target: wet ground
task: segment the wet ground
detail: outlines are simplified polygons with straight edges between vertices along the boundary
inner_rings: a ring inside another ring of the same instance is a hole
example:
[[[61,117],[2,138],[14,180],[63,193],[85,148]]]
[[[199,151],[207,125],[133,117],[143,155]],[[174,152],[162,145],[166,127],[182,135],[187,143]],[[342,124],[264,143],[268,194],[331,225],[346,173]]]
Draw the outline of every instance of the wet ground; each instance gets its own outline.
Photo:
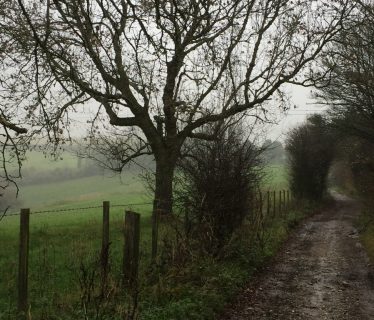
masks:
[[[261,273],[249,287],[245,289],[234,304],[228,308],[220,320],[267,319],[298,319],[359,320],[374,319],[374,285],[372,269],[359,241],[357,231],[353,226],[353,222],[359,211],[357,203],[343,196],[335,195],[336,201],[334,205],[306,220],[303,224],[287,243],[268,269]]]

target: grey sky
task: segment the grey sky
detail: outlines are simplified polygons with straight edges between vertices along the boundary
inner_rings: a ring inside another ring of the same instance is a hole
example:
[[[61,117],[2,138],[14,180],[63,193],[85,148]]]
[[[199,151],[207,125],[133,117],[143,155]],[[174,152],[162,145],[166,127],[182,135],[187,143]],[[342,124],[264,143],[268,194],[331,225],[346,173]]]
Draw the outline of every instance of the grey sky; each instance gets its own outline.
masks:
[[[267,138],[274,140],[278,140],[282,142],[285,140],[285,136],[290,129],[305,121],[308,114],[312,114],[315,112],[320,112],[327,108],[317,104],[311,97],[311,88],[306,88],[299,86],[293,86],[287,90],[291,98],[291,109],[285,113],[277,115],[277,124],[266,126]],[[97,106],[93,103],[91,108],[90,105],[86,105],[81,108],[78,108],[79,112],[75,113],[72,117],[76,122],[76,125],[72,129],[72,135],[75,137],[79,137],[85,135],[86,131],[89,127],[88,121],[96,114]]]
[[[326,109],[326,107],[317,104],[315,100],[311,98],[311,88],[306,88],[298,86],[293,86],[290,91],[291,99],[291,105],[297,108],[292,107],[286,114],[279,116],[279,123],[276,125],[272,125],[269,129],[268,138],[275,140],[284,141],[285,136],[290,129],[305,121],[308,115],[316,112],[320,112]]]

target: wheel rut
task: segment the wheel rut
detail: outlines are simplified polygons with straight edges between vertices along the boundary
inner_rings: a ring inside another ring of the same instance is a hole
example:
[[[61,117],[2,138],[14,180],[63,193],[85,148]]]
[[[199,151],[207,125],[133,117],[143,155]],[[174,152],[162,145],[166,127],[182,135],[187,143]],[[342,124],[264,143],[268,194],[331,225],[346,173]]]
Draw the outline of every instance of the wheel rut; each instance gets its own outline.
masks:
[[[279,253],[270,267],[260,275],[250,286],[246,288],[234,303],[224,313],[220,320],[267,319],[294,319],[359,320],[374,319],[374,292],[373,285],[370,275],[371,266],[358,238],[357,230],[353,227],[353,223],[360,211],[357,202],[335,193],[335,204],[328,209],[309,218],[303,224],[287,243],[283,250]]]

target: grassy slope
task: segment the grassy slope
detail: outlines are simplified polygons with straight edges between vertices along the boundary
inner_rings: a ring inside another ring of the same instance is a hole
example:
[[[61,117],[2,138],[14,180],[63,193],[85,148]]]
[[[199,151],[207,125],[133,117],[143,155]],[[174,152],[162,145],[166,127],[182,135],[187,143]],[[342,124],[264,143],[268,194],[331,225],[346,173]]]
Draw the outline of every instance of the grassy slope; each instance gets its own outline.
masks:
[[[114,203],[122,203],[149,202],[149,196],[145,190],[136,173],[132,172],[128,172],[120,177],[117,175],[111,176],[102,174],[98,168],[97,175],[70,180],[22,186],[22,181],[20,184],[21,188],[19,193],[18,206],[27,207],[33,210],[41,210],[72,207],[92,206],[99,205],[103,201],[108,200]],[[32,152],[27,155],[27,161],[24,162],[23,169],[26,182],[30,174],[34,175],[53,174],[56,169],[65,169],[78,170],[78,159],[69,153],[64,153],[56,160],[46,157],[42,154],[37,152]],[[84,166],[87,160],[82,159],[82,166]]]
[[[288,189],[288,184],[287,179],[288,175],[286,167],[283,165],[270,165],[265,168],[264,187],[264,189],[275,190],[279,190]]]
[[[47,319],[69,319],[62,314],[72,314],[77,305],[71,301],[79,301],[79,286],[77,276],[80,262],[87,265],[97,257],[100,247],[101,209],[91,209],[83,212],[44,214],[31,216],[30,263],[30,296],[34,317],[39,318],[43,313],[48,315]],[[274,225],[267,246],[261,254],[253,250],[249,251],[238,247],[238,252],[244,251],[237,257],[219,262],[210,260],[199,261],[197,265],[190,265],[182,278],[168,278],[160,285],[148,287],[144,283],[141,301],[142,319],[209,319],[213,313],[221,308],[227,299],[235,293],[259,263],[267,256],[272,254],[286,236],[288,222],[297,219],[298,215],[290,214],[285,221],[279,221]],[[151,200],[144,195],[144,189],[135,176],[129,174],[122,185],[118,179],[109,179],[98,176],[58,183],[24,187],[21,196],[25,204],[35,210],[44,209],[54,209],[100,205],[102,200],[110,200],[113,204],[147,202]],[[0,318],[3,311],[5,319],[12,319],[12,313],[15,307],[16,297],[17,246],[18,240],[18,217],[6,217],[0,224],[0,306]],[[122,220],[124,208],[113,208],[111,212],[111,262],[113,274],[120,274],[122,243]],[[141,248],[141,274],[145,273],[145,268],[149,265],[150,233],[150,205],[129,208],[142,213]],[[268,169],[274,176],[273,180],[267,180],[266,188],[284,188],[285,184],[283,167],[274,166]],[[75,165],[71,160],[68,165]],[[56,316],[61,313],[61,318]]]
[[[57,168],[76,168],[78,162],[77,158],[70,154],[66,152],[62,154],[58,157],[56,159],[39,152],[28,152],[25,161],[23,165],[23,169],[28,170],[53,170]]]
[[[60,207],[72,207],[90,205],[97,205],[105,200],[109,200],[113,202],[128,203],[149,201],[143,186],[136,175],[128,175],[120,180],[116,177],[110,178],[102,176],[97,176],[87,177],[79,179],[38,185],[34,186],[26,186],[21,189],[20,194],[20,198],[24,206],[37,209],[44,209]]]

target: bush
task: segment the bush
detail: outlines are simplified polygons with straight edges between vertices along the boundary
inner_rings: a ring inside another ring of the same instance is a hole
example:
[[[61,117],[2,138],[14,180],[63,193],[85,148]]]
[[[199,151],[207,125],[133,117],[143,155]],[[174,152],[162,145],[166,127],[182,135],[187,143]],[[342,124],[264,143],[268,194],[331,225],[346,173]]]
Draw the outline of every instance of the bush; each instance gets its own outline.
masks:
[[[200,141],[189,144],[187,155],[178,163],[179,181],[179,187],[176,192],[176,203],[184,213],[185,229],[188,238],[198,240],[199,248],[213,255],[218,253],[231,237],[234,231],[240,226],[247,215],[251,214],[254,192],[258,188],[261,175],[261,169],[260,150],[248,138],[244,138],[243,131],[237,128],[229,131],[219,133],[214,141]]]
[[[308,119],[306,123],[290,131],[286,143],[286,151],[288,152],[290,183],[291,190],[296,198],[303,198],[311,200],[320,200],[326,192],[327,186],[327,178],[329,170],[335,154],[335,140],[334,135],[328,127],[322,116],[318,115],[314,115]]]

